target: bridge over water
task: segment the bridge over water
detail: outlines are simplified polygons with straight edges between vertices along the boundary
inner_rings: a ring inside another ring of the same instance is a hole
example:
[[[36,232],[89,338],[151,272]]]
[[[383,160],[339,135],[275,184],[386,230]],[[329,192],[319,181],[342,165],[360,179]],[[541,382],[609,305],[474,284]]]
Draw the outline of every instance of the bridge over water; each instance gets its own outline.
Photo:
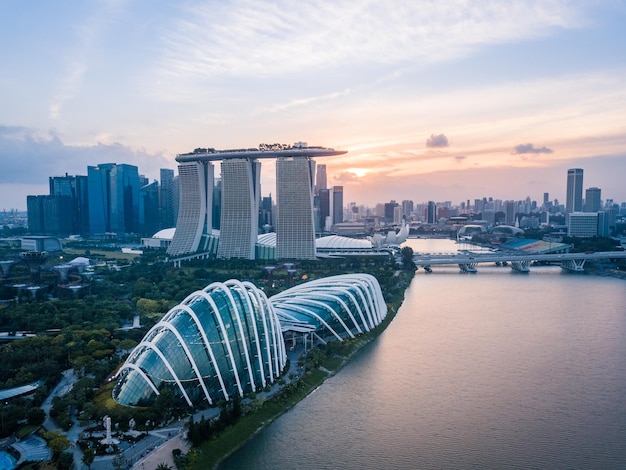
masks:
[[[431,267],[437,265],[452,265],[457,264],[463,272],[477,272],[476,265],[483,263],[510,264],[513,270],[527,273],[532,262],[546,262],[559,263],[562,269],[579,272],[584,271],[584,265],[587,260],[607,260],[626,259],[626,251],[620,251],[585,253],[561,253],[543,254],[523,253],[512,251],[503,251],[484,253],[479,253],[462,250],[456,253],[444,253],[426,254],[418,253],[414,254],[413,260],[417,267],[422,267],[427,271],[431,271]]]

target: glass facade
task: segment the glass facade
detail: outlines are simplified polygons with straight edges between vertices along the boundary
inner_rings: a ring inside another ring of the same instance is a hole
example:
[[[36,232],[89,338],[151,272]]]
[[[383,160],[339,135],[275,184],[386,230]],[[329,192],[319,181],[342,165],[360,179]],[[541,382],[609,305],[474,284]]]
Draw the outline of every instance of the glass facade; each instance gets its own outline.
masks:
[[[342,340],[370,331],[383,321],[388,311],[378,281],[370,274],[348,274],[310,281],[287,290],[268,299],[263,292],[250,283],[233,280],[211,284],[202,290],[193,293],[171,310],[150,330],[121,367],[112,397],[119,403],[128,406],[149,406],[165,387],[170,388],[181,402],[194,407],[208,406],[220,400],[256,391],[275,381],[286,366],[286,354],[283,332],[313,333],[323,340]]]
[[[222,399],[228,400],[235,394],[243,395],[265,387],[279,376],[285,366],[286,356],[280,325],[272,307],[265,294],[250,283],[231,280],[224,283],[214,283],[190,295],[180,304],[169,311],[160,322],[149,331],[121,368],[113,395],[114,399],[121,404],[129,406],[146,406],[153,402],[164,387],[170,388],[179,399],[191,406],[201,406]]]
[[[321,338],[343,340],[369,331],[382,322],[388,311],[378,281],[370,274],[349,274],[324,278],[296,286],[269,298],[285,331],[291,329],[303,331],[314,329]]]

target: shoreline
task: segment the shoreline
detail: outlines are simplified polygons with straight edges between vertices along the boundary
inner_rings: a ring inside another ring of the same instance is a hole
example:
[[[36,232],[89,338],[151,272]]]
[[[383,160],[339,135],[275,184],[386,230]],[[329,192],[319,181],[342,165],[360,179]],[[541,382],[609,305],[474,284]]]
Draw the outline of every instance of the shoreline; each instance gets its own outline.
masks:
[[[277,403],[279,398],[275,395],[269,399],[259,408],[245,415],[241,420],[225,430],[218,436],[205,442],[198,447],[192,448],[187,454],[188,462],[184,469],[203,469],[207,468],[218,469],[223,462],[261,432],[276,419],[287,412],[316,390],[329,378],[341,371],[357,353],[383,333],[392,322],[404,301],[406,291],[414,278],[415,272],[400,271],[398,283],[402,294],[396,293],[388,303],[388,312],[383,322],[369,332],[355,339],[353,343],[348,345],[349,349],[345,355],[341,355],[341,362],[335,367],[330,369],[320,366],[302,375],[295,383],[301,384],[306,387],[300,390],[284,404]],[[264,419],[258,422],[254,430],[250,431],[245,428],[244,418],[251,420],[262,415],[265,407],[276,406],[277,409]],[[233,443],[227,447],[225,442],[234,434],[240,434],[232,439]]]

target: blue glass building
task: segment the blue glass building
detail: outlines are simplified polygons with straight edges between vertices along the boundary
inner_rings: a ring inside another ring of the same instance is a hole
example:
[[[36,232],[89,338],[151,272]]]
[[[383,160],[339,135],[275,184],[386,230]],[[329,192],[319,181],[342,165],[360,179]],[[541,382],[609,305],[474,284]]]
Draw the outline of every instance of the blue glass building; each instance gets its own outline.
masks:
[[[139,197],[140,181],[137,167],[133,165],[108,163],[95,166],[88,166],[88,183],[89,231],[92,236],[96,236],[111,233],[122,235],[129,233],[137,233],[139,229]]]

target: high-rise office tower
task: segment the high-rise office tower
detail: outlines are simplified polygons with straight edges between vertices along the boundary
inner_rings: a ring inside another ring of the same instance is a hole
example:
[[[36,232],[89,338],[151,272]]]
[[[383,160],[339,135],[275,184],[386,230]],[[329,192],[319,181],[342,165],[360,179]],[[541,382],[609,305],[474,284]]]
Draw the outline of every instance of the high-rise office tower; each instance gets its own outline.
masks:
[[[343,186],[333,186],[331,195],[332,199],[332,224],[342,223],[344,221],[343,204]]]
[[[318,194],[319,210],[319,225],[320,231],[327,231],[326,222],[327,218],[329,218],[330,214],[330,190],[326,188],[324,189],[320,189]],[[332,220],[331,220],[329,225],[332,225]]]
[[[394,218],[394,214],[395,208],[399,206],[397,202],[395,200],[391,200],[389,203],[385,203],[384,206],[384,216],[385,222],[389,223],[393,223]]]
[[[176,223],[174,216],[175,212],[174,205],[174,170],[161,168],[160,173],[159,200],[160,220],[160,228],[167,228],[174,227]]]
[[[213,189],[212,212],[212,225],[213,229],[220,229],[221,218],[222,196],[222,182],[221,178],[216,178],[214,182]]]
[[[403,200],[402,203],[402,215],[405,220],[409,219],[414,210],[414,202],[411,200]]]
[[[309,156],[278,156],[276,164],[277,197],[276,248],[276,259],[316,259],[313,212],[313,183],[315,163]]]
[[[505,201],[504,205],[505,219],[505,224],[507,225],[514,226],[516,221],[517,205],[515,201],[509,200],[510,201]]]
[[[579,212],[583,211],[583,203],[582,199],[583,189],[583,169],[568,169],[567,178],[566,203],[566,213]]]
[[[88,167],[89,230],[91,235],[102,235],[106,233],[126,234],[135,233],[139,230],[139,178],[138,169],[135,165],[108,163]]]
[[[426,218],[427,223],[432,224],[437,223],[437,210],[436,205],[434,201],[430,201],[428,202]]]
[[[217,254],[218,258],[232,258],[255,259],[255,246],[259,232],[258,227],[258,219],[260,196],[260,176],[261,164],[256,160],[249,158],[234,158],[221,161],[222,194],[220,226],[220,240]]]
[[[315,190],[315,194],[319,194],[320,190],[327,189],[327,179],[326,164],[318,164],[316,169]]]
[[[262,197],[261,204],[259,212],[259,227],[264,233],[272,230],[274,223],[273,218],[272,199],[271,194],[266,197]]]
[[[65,176],[53,177],[49,177],[50,195],[57,197],[72,197],[71,222],[71,228],[69,228],[71,234],[87,235],[89,231],[88,202],[88,177],[83,175],[78,175],[74,176],[66,174]],[[67,223],[63,221],[63,225],[67,228]]]
[[[178,255],[192,253],[198,250],[202,235],[209,233],[212,229],[211,225],[212,215],[211,210],[212,206],[213,190],[214,166],[208,161],[191,161],[183,162],[178,166],[179,198],[179,208],[175,235],[166,252],[170,255]]]
[[[602,207],[601,200],[601,189],[596,187],[586,189],[585,197],[585,212],[597,212],[601,211]]]
[[[139,197],[139,233],[145,236],[151,236],[158,232],[160,227],[159,194],[159,186],[157,181],[152,181],[154,182],[145,185],[140,188]]]

